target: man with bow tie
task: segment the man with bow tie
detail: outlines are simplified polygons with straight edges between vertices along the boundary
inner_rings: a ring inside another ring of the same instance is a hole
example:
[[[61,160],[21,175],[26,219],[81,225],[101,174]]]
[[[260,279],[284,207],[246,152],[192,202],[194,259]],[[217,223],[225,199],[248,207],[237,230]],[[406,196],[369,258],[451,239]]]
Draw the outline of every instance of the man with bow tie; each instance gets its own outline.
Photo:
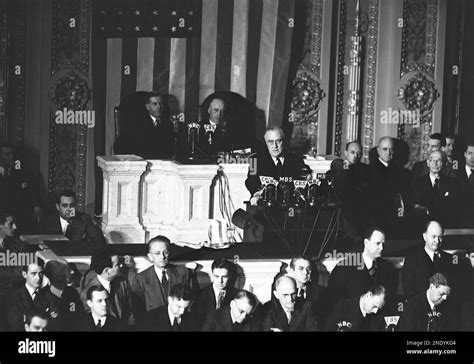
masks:
[[[47,217],[42,225],[42,233],[45,234],[64,235],[70,240],[84,240],[99,247],[106,244],[106,242],[103,234],[99,227],[94,224],[90,216],[76,210],[76,197],[74,192],[70,190],[64,190],[58,194],[56,205],[57,214],[54,214]]]
[[[441,172],[446,161],[446,157],[443,152],[439,150],[431,151],[426,162],[429,169],[428,173],[417,178],[414,183],[412,191],[412,201],[414,212],[414,216],[418,221],[418,225],[422,224],[429,220],[435,220],[449,227],[456,227],[461,220],[459,205],[460,201],[459,196],[460,186],[455,179]]]
[[[472,277],[469,273],[470,264],[466,257],[459,255],[453,255],[445,252],[441,249],[443,240],[444,230],[441,224],[436,221],[429,221],[425,226],[423,236],[424,246],[421,246],[412,253],[406,256],[403,267],[402,274],[402,282],[405,299],[408,299],[418,294],[425,292],[430,277],[436,273],[441,273],[449,277],[451,286],[453,293],[451,299],[452,301],[463,302],[472,297],[472,292],[473,288]]]
[[[234,279],[235,268],[231,262],[225,259],[217,259],[212,263],[211,270],[211,284],[201,289],[199,293],[193,308],[197,312],[197,316],[203,321],[209,313],[228,305],[239,291],[239,290],[232,286]]]
[[[457,326],[457,321],[453,306],[446,302],[451,292],[450,284],[445,276],[440,273],[436,273],[429,278],[428,285],[428,289],[410,298],[404,306],[404,309],[400,319],[399,327],[399,331],[453,331]]]

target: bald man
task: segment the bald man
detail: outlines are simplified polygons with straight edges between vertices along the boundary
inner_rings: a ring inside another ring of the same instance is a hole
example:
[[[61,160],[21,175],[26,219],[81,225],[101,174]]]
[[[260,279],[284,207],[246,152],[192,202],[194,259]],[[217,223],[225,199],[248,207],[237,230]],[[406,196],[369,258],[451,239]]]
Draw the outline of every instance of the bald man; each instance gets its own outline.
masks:
[[[318,327],[316,319],[313,314],[310,302],[304,301],[296,300],[297,294],[297,285],[295,279],[289,276],[283,275],[276,279],[275,284],[275,289],[273,292],[274,297],[264,305],[263,331],[318,331]]]
[[[472,297],[473,285],[472,278],[469,273],[470,263],[465,256],[449,254],[441,249],[443,241],[444,230],[441,224],[436,221],[429,221],[425,226],[423,235],[424,245],[419,247],[416,251],[406,256],[403,267],[402,274],[402,283],[405,298],[410,298],[418,294],[425,292],[429,284],[429,278],[436,273],[441,273],[449,277],[453,291],[453,295],[452,300],[457,303],[464,302]]]
[[[460,187],[457,180],[442,173],[447,158],[441,150],[435,150],[430,153],[426,163],[430,172],[415,179],[412,191],[412,204],[418,219],[424,217],[424,222],[431,220],[435,220],[440,221],[445,227],[456,227],[460,220],[458,204],[459,206],[459,195]]]

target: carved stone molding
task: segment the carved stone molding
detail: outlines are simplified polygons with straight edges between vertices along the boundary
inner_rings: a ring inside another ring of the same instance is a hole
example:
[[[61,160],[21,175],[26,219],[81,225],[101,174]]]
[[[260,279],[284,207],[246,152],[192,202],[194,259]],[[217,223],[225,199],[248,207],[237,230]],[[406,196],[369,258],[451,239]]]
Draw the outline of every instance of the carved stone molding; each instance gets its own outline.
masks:
[[[377,58],[378,37],[379,17],[379,0],[371,0],[369,6],[369,26],[367,42],[367,77],[365,89],[366,89],[364,117],[363,132],[363,139],[362,143],[364,160],[368,162],[369,156],[369,152],[373,145],[374,132],[375,110],[376,82]]]
[[[347,4],[347,0],[341,0],[339,4],[339,29],[338,52],[337,78],[336,95],[336,112],[335,125],[334,148],[334,155],[341,156],[341,148],[343,129],[343,115],[345,106],[344,101],[345,81],[344,83],[345,49],[346,44]]]
[[[440,95],[433,80],[427,75],[417,71],[416,73],[407,75],[405,84],[400,87],[398,91],[398,98],[406,109],[412,111],[418,110],[421,116],[425,116],[432,111],[435,102]]]
[[[297,74],[292,86],[293,90],[293,95],[291,103],[292,121],[294,125],[304,125],[314,121],[317,113],[319,109],[320,103],[325,96],[325,92],[320,87],[320,83],[315,74],[309,71],[301,70],[297,72]]]
[[[89,64],[91,5],[90,0],[53,0],[53,44],[51,56],[52,64],[49,96],[52,103],[50,115],[50,140],[48,189],[51,199],[60,190],[67,188],[75,190],[77,198],[76,202],[79,209],[85,209],[87,152],[87,135],[88,129],[86,125],[57,125],[55,121],[55,112],[62,108],[66,108],[74,112],[91,108],[91,95],[89,71]]]

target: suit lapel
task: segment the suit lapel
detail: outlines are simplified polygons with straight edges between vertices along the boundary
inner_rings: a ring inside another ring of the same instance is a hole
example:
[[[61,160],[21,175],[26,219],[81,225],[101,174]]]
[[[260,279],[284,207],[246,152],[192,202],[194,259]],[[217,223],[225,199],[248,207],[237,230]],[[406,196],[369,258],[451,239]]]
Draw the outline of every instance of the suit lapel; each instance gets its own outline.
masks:
[[[149,292],[153,302],[154,306],[158,308],[159,304],[167,301],[164,299],[161,285],[154,268],[155,267],[151,266],[148,272],[147,280],[147,284],[150,286]]]

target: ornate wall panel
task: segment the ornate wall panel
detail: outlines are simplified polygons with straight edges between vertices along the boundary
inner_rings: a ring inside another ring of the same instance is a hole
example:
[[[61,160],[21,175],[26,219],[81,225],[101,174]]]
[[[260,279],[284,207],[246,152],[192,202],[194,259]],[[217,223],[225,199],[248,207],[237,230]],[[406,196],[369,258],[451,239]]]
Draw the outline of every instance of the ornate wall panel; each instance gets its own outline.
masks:
[[[8,135],[13,139],[15,144],[19,145],[23,145],[25,141],[25,107],[26,73],[26,35],[27,30],[26,17],[26,11],[27,7],[26,0],[20,0],[16,1],[7,2],[9,19],[7,25],[9,36],[10,58],[6,61],[9,65],[9,76],[8,94],[10,95],[8,109],[9,130]]]
[[[309,153],[314,155],[318,152],[317,145],[319,113],[318,112],[321,100],[326,96],[325,90],[321,89],[321,74],[320,76],[323,11],[323,0],[308,1],[307,22],[303,60],[298,69],[293,85],[292,101],[290,105],[291,113],[291,119],[290,121],[293,125],[293,130],[290,148],[301,153]]]
[[[369,152],[373,145],[375,116],[376,81],[377,59],[378,32],[379,22],[379,0],[371,0],[369,6],[369,26],[367,40],[367,60],[366,67],[367,71],[366,75],[365,96],[365,101],[363,130],[362,135],[363,159],[367,162],[369,158]]]
[[[52,199],[56,193],[66,188],[76,190],[78,209],[85,209],[86,174],[87,124],[81,123],[77,112],[91,110],[91,95],[89,71],[90,25],[90,0],[53,0],[53,44],[51,56],[52,64],[49,97],[51,102],[50,113],[49,156],[48,191]],[[58,122],[56,111],[61,111],[63,116],[74,123],[64,125]],[[69,119],[69,110],[75,114]],[[82,114],[90,117],[92,113]]]
[[[398,138],[404,139],[410,146],[410,163],[426,158],[429,136],[433,131],[433,108],[440,95],[435,77],[436,53],[438,26],[438,0],[404,0],[403,18],[402,49],[400,80],[398,95],[401,110],[415,112],[419,119],[419,124],[400,123],[398,127]]]

